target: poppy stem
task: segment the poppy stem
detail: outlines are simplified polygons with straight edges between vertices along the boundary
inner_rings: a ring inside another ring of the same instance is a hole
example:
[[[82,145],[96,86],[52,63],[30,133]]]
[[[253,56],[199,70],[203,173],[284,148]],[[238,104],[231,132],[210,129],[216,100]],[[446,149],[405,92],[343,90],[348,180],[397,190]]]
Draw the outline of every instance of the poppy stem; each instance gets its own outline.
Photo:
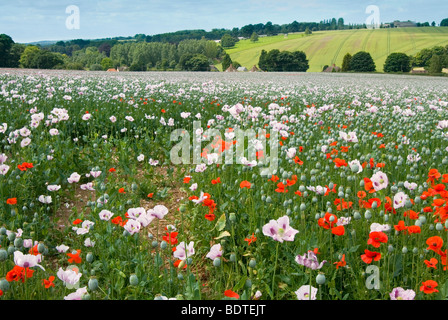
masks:
[[[274,299],[274,291],[275,279],[277,264],[278,260],[278,256],[279,242],[277,242],[276,248],[276,252],[275,263],[273,272],[272,287],[271,292],[272,290],[272,296]]]

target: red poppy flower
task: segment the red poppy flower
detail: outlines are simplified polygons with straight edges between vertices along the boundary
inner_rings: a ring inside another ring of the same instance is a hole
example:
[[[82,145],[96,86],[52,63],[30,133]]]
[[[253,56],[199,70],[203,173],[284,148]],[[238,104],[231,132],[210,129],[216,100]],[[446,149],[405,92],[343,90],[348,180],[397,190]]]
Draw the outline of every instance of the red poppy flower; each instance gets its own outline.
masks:
[[[118,192],[122,194],[125,194],[126,193],[124,188],[122,187],[123,188],[119,188]]]
[[[249,238],[245,238],[244,241],[248,242],[248,246],[249,245],[257,240],[257,239],[254,235],[254,233],[252,233],[252,234]]]
[[[361,255],[361,259],[366,263],[369,264],[373,261],[379,261],[381,258],[381,254],[380,252],[376,252],[365,249],[365,254]]]
[[[441,237],[437,236],[434,236],[427,239],[426,243],[428,246],[427,250],[431,250],[437,253],[440,252],[441,249],[443,245],[443,240]]]
[[[112,173],[116,171],[116,169],[114,168],[110,168],[109,171],[110,172]]]
[[[251,183],[248,181],[245,180],[240,183],[240,187],[241,189],[246,188],[250,189],[251,187]]]
[[[437,269],[436,264],[437,266],[438,260],[434,258],[429,259],[431,260],[424,260],[424,262],[428,268],[432,268]]]
[[[336,269],[340,268],[338,267],[342,267],[346,266],[345,255],[344,253],[342,256],[342,259],[340,261],[333,263],[336,264]]]
[[[205,218],[210,221],[216,220],[215,219],[216,217],[213,213],[209,213],[205,215]]]
[[[371,245],[375,247],[375,248],[379,248],[382,242],[383,243],[387,243],[388,239],[387,235],[383,232],[378,232],[374,231],[369,234],[369,238],[367,242],[368,245]]]
[[[82,250],[78,249],[76,254],[68,253],[67,252],[67,256],[71,257],[68,260],[69,263],[77,263],[77,264],[82,262],[82,260],[80,256],[79,256],[81,252],[81,251]]]
[[[8,199],[7,199],[6,203],[10,205],[13,205],[17,204],[17,198],[10,198]]]
[[[420,291],[422,291],[426,294],[432,294],[430,293],[440,292],[436,289],[435,289],[438,285],[439,284],[435,281],[431,280],[426,280],[428,281],[423,282],[421,288],[420,286]]]
[[[54,276],[50,276],[48,280],[44,279],[42,281],[42,285],[44,285],[46,289],[51,288],[49,287],[53,287],[56,285],[53,282],[55,278]]]
[[[224,293],[225,296],[230,298],[239,299],[240,297],[237,293],[231,290],[226,290]]]
[[[82,221],[81,219],[77,219],[72,222],[74,224],[72,225],[77,225],[83,222]]]

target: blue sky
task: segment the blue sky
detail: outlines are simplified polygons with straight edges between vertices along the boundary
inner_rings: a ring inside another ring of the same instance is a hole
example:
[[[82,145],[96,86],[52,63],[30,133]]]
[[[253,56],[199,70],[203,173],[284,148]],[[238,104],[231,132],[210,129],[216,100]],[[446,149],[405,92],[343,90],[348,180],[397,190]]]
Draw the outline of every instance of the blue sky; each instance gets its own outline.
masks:
[[[149,34],[149,35],[188,29],[203,29],[208,31],[214,28],[226,28],[241,27],[248,24],[265,23],[269,21],[275,24],[290,23],[295,20],[301,22],[318,22],[322,20],[343,17],[346,23],[364,23],[369,15],[366,11],[367,5],[377,5],[380,11],[381,22],[390,22],[394,20],[410,20],[419,22],[434,21],[439,24],[441,20],[448,17],[448,0],[427,0],[423,1],[409,0],[357,0],[227,0],[223,1],[205,0],[94,0],[0,0],[0,32],[10,35],[15,42],[23,43],[46,40],[92,39],[119,36],[133,36],[138,33]],[[66,8],[71,5],[79,7],[80,29],[68,29],[65,22],[69,16],[66,12]]]

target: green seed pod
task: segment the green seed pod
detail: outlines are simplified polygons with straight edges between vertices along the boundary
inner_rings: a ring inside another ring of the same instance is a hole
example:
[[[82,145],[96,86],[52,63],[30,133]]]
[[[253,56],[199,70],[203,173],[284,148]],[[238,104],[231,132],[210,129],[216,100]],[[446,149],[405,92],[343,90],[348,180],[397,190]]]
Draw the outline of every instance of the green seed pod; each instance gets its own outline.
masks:
[[[14,241],[14,246],[17,248],[21,248],[23,245],[23,239],[21,238],[16,238]]]
[[[91,277],[88,282],[88,286],[89,290],[94,291],[98,290],[98,281],[95,277]]]
[[[408,250],[407,247],[403,247],[402,249],[402,253],[405,254],[409,251]]]
[[[129,279],[130,285],[135,286],[137,286],[139,284],[139,280],[136,274],[131,274]]]
[[[8,252],[6,250],[2,249],[0,249],[0,262],[3,261],[5,261],[6,260],[8,256]]]
[[[219,267],[221,264],[221,259],[218,257],[213,260],[213,264],[215,267]]]
[[[10,245],[7,250],[8,254],[9,255],[15,254],[13,253],[17,250],[16,249],[13,245]]]
[[[229,215],[229,219],[231,222],[235,222],[236,220],[236,214],[233,212],[232,211]]]
[[[236,255],[233,253],[231,253],[229,259],[231,262],[236,262]]]
[[[250,289],[252,286],[252,281],[249,279],[247,279],[245,283],[245,287],[248,289]]]
[[[82,300],[90,300],[91,298],[90,294],[88,293],[86,293],[82,295]]]
[[[160,246],[161,249],[164,250],[166,249],[168,245],[166,241],[161,241]]]
[[[94,255],[90,252],[88,252],[86,256],[86,260],[88,263],[92,263],[94,259]]]
[[[177,277],[178,279],[179,280],[183,280],[184,278],[182,273],[179,273]]]
[[[0,290],[4,292],[8,291],[10,287],[10,285],[8,281],[4,278],[0,280]]]
[[[14,241],[16,237],[15,233],[10,233],[8,236],[8,240],[11,242],[13,242]]]
[[[316,276],[316,283],[320,285],[321,285],[325,284],[326,280],[326,278],[324,274],[320,273]]]
[[[256,260],[255,259],[251,259],[249,263],[249,267],[254,268],[255,268],[256,264]]]
[[[436,229],[437,231],[441,231],[445,229],[444,228],[442,224],[441,223],[437,223],[436,225]]]
[[[44,253],[45,249],[45,245],[43,243],[39,243],[37,248],[39,253],[42,253],[40,254]]]

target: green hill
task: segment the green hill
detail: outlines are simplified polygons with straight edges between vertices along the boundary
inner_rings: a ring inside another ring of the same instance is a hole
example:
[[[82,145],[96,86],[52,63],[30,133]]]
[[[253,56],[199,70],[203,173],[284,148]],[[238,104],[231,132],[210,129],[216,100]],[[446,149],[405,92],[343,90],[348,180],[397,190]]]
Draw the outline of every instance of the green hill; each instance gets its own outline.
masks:
[[[377,71],[382,71],[385,60],[390,53],[397,52],[402,52],[413,56],[422,49],[438,45],[443,46],[448,45],[448,27],[416,27],[414,28],[374,29],[363,29],[328,31],[317,31],[307,35],[300,33],[267,37],[260,37],[258,42],[252,42],[248,40],[241,40],[232,48],[226,50],[232,60],[237,62],[249,69],[254,65],[257,65],[260,54],[263,49],[267,51],[274,49],[293,51],[300,50],[305,52],[309,61],[310,68],[307,72],[320,72],[325,65],[335,64],[341,67],[343,58],[346,53],[354,54],[359,51],[368,51],[376,63]],[[217,69],[222,70],[221,65],[217,64]]]

